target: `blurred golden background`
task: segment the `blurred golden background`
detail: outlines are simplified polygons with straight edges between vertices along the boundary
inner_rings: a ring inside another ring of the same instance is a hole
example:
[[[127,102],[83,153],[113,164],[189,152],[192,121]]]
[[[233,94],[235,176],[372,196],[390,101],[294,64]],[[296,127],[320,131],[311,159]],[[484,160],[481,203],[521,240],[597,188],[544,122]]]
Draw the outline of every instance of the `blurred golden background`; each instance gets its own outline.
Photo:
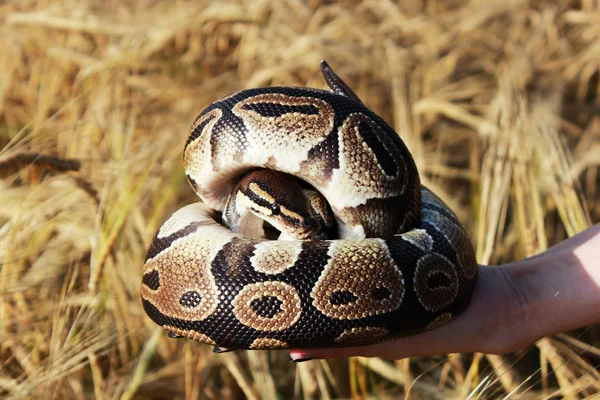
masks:
[[[600,2],[596,0],[383,1],[267,0],[209,1],[107,0],[13,0],[0,3],[0,398],[184,398],[188,399],[385,398],[599,398],[600,329],[593,327],[540,341],[537,345],[507,356],[468,354],[391,361],[359,358],[289,365],[287,352],[241,352],[213,355],[210,347],[189,341],[170,339],[144,315],[138,289],[145,250],[157,228],[175,209],[197,200],[184,178],[181,155],[189,126],[202,109],[223,95],[246,88],[271,85],[325,86],[318,67],[323,57],[369,106],[396,129],[413,154],[425,183],[447,201],[469,228],[481,264],[497,264],[533,255],[600,220],[600,77]]]

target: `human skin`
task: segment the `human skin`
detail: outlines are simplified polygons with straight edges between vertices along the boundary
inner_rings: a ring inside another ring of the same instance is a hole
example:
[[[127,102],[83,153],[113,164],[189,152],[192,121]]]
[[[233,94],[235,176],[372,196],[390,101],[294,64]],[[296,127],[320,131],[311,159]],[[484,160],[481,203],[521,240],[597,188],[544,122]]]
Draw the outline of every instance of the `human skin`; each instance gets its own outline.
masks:
[[[343,348],[297,349],[290,350],[290,361],[297,362],[315,358],[338,358],[356,356],[396,359],[452,353],[481,352],[491,354],[503,354],[523,348],[546,336],[600,323],[600,223],[560,243],[539,255],[500,266],[480,266],[478,281],[472,301],[468,308],[454,320],[439,328],[417,335],[373,345]]]

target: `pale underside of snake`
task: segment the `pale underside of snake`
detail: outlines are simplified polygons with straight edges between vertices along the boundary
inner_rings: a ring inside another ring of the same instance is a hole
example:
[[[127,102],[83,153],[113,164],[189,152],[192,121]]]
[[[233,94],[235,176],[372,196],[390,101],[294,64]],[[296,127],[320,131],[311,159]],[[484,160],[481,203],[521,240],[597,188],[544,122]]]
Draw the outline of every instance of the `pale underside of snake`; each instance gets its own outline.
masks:
[[[242,90],[207,106],[192,125],[183,153],[187,178],[202,201],[177,210],[160,228],[149,248],[143,270],[141,297],[146,313],[173,336],[180,336],[231,349],[267,349],[364,345],[427,331],[447,323],[469,305],[477,279],[477,264],[473,247],[466,231],[452,211],[434,193],[422,186],[414,161],[397,132],[366,106],[323,60],[322,71],[331,91],[293,87],[272,87]],[[266,236],[263,224],[282,231],[278,241]]]

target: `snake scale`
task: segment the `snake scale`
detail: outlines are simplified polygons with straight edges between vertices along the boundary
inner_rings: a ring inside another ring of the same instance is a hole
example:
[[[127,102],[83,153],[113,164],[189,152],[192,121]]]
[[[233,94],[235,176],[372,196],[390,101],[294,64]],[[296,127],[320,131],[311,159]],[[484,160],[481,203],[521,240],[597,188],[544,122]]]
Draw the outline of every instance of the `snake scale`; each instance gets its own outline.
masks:
[[[153,321],[167,330],[170,337],[183,337],[230,349],[269,349],[350,346],[369,344],[431,330],[448,322],[469,305],[477,279],[477,264],[471,239],[453,212],[431,191],[421,185],[415,162],[401,138],[384,120],[367,108],[347,84],[322,60],[321,69],[331,91],[296,87],[272,87],[249,89],[232,94],[208,106],[193,123],[184,148],[184,163],[188,180],[202,201],[177,210],[160,228],[149,247],[143,269],[141,294],[144,310]],[[269,239],[263,219],[282,232],[280,240]]]

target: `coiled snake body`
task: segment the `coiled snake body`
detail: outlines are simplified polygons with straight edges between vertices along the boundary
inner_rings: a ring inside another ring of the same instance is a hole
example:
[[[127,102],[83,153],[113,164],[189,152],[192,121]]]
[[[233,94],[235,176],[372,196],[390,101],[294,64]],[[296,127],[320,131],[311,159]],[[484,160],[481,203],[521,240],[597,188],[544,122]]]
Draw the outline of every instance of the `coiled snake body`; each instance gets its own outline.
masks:
[[[263,349],[362,345],[426,331],[447,323],[469,304],[477,278],[477,265],[471,240],[455,215],[436,195],[421,185],[414,161],[398,134],[363,103],[323,60],[322,71],[331,91],[291,87],[274,87],[245,90],[228,96],[207,107],[193,123],[183,153],[188,180],[204,203],[191,204],[175,212],[160,228],[149,248],[143,270],[141,297],[146,313],[173,336],[180,336],[227,348]],[[280,240],[268,240],[256,215],[283,231]]]

